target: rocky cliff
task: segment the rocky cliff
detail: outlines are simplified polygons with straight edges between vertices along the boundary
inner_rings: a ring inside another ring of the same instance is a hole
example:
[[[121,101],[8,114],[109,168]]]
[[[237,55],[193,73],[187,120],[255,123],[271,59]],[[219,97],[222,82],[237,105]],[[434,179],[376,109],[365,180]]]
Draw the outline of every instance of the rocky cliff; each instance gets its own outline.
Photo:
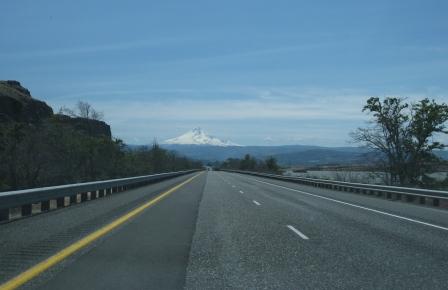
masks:
[[[0,122],[22,122],[31,124],[35,124],[47,120],[69,126],[79,131],[82,131],[88,135],[97,137],[100,136],[111,138],[111,130],[109,125],[102,121],[88,119],[77,117],[74,118],[69,116],[58,114],[53,114],[52,108],[42,101],[33,98],[28,89],[24,88],[18,81],[10,80],[5,81],[0,81]]]
[[[13,81],[9,80],[7,81],[0,81],[0,122],[11,121],[31,123],[35,123],[52,116],[54,111],[44,102],[34,99],[26,88],[22,87],[18,81]]]
[[[102,121],[95,120],[77,117],[75,118],[60,114],[55,114],[53,118],[55,122],[63,124],[68,125],[79,131],[81,131],[91,136],[99,137],[100,136],[111,138],[111,131],[110,126],[106,123]]]

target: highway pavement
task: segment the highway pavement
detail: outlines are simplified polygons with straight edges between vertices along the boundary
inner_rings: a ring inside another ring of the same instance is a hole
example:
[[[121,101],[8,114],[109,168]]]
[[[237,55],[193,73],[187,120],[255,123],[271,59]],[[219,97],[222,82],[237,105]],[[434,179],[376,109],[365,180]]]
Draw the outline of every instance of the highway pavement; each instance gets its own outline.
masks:
[[[180,183],[188,181],[110,232],[26,283],[24,289],[320,289],[448,289],[448,211],[356,194],[310,187],[282,181],[234,173],[214,172],[202,172],[195,178],[190,180],[195,174],[168,180],[79,205],[6,224],[0,225],[0,283],[6,281],[92,232],[101,228]]]

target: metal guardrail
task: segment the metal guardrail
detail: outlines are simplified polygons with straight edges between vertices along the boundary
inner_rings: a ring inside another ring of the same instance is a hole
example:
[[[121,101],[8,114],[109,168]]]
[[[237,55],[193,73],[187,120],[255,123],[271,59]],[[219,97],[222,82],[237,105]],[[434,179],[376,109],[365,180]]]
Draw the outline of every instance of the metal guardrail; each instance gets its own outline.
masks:
[[[95,199],[100,198],[113,193],[119,192],[133,188],[143,186],[148,184],[198,171],[199,170],[190,170],[186,171],[173,172],[150,175],[109,180],[81,183],[47,187],[36,188],[23,190],[0,192],[0,221],[11,220],[11,210],[20,207],[20,216],[30,216],[33,212],[33,204],[40,204],[40,212],[50,211],[51,200],[55,200],[56,208],[62,208],[68,205]]]
[[[341,191],[357,193],[371,195],[393,200],[399,200],[438,207],[448,208],[448,192],[435,190],[401,187],[366,184],[327,180],[298,177],[294,177],[279,175],[246,171],[234,170],[222,170],[225,171],[246,174],[263,177],[294,182],[305,185],[322,188]]]

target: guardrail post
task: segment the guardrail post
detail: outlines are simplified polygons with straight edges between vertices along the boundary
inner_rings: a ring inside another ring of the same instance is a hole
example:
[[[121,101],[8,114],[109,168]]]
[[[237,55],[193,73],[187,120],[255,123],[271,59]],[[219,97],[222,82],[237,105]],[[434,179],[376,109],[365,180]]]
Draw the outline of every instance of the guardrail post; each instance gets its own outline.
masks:
[[[433,198],[432,201],[432,205],[438,207],[440,204],[440,200],[437,198]]]
[[[162,180],[168,177],[173,177],[188,173],[193,171],[186,171],[184,172],[172,172],[168,174],[142,176],[94,182],[71,184],[59,186],[31,189],[33,190],[8,191],[0,195],[0,221],[9,220],[16,217],[16,211],[21,212],[17,214],[19,218],[19,214],[24,217],[37,212],[44,212],[49,211],[52,207],[51,205],[54,199],[57,208],[62,208],[71,204],[73,205],[78,203],[78,194],[81,202],[98,198],[103,196],[108,193],[124,191],[135,186]],[[34,206],[36,207],[33,213]],[[149,180],[152,182],[147,182]]]
[[[426,198],[423,196],[422,195],[419,199],[419,203],[421,204],[425,204],[426,202]]]
[[[65,205],[65,197],[60,197],[62,198],[57,198],[56,200],[56,204],[57,208],[63,208]]]
[[[25,204],[27,205],[22,205],[21,208],[21,215],[24,216],[28,216],[32,214],[32,204]]]
[[[70,205],[72,204],[76,204],[77,202],[77,194],[73,194],[75,195],[71,195],[70,198]]]
[[[0,212],[0,221],[4,221],[9,220],[10,212],[10,210],[8,209],[1,209]]]
[[[42,201],[41,204],[41,210],[42,212],[47,211],[51,210],[50,209],[50,200],[46,200],[48,201]]]

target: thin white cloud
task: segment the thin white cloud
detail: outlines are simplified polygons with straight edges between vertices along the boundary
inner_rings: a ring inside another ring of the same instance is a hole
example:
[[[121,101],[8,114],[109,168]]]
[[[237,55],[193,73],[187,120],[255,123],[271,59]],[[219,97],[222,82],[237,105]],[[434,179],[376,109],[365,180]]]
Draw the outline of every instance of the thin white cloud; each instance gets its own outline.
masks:
[[[215,128],[219,127],[218,133],[226,131],[231,140],[244,144],[266,144],[294,144],[347,145],[348,133],[359,126],[363,126],[370,117],[361,111],[367,98],[376,94],[349,89],[300,88],[291,87],[223,87],[214,89],[178,88],[167,89],[155,88],[151,90],[120,91],[121,97],[111,94],[112,99],[98,98],[80,98],[89,102],[97,109],[104,112],[106,121],[111,124],[115,135],[133,143],[145,143],[156,137],[163,139],[171,138],[193,126],[212,124]],[[155,96],[166,91],[169,95],[174,91],[181,91],[187,96],[196,96],[196,97],[164,99]],[[390,96],[408,96],[410,101],[421,99],[422,93],[395,93],[391,92]],[[125,97],[136,92],[153,96],[142,98]],[[237,96],[233,99],[223,99],[223,93]],[[207,94],[220,98],[205,98]],[[73,105],[52,103],[57,108],[61,105]],[[78,100],[73,97],[73,104]],[[256,127],[261,122],[264,126]],[[101,91],[97,93],[107,93],[107,91]],[[277,133],[273,137],[272,132]]]
[[[239,88],[208,90],[196,90],[192,88],[170,89],[106,91],[72,94],[70,98],[74,101],[78,99],[89,101],[89,96],[110,95],[112,100],[93,99],[93,104],[100,110],[105,112],[106,118],[116,122],[132,119],[141,120],[236,120],[253,119],[304,120],[332,120],[336,121],[351,120],[366,120],[366,115],[361,112],[367,98],[375,95],[352,90],[329,90],[317,88],[302,89],[298,88]],[[159,98],[147,98],[140,100],[132,97],[114,98],[114,96],[139,95],[155,95],[165,92],[169,93],[178,92],[199,96],[198,98],[177,98],[163,101]],[[223,91],[232,92],[232,90],[241,97],[229,100],[215,98],[208,100],[204,98],[205,94],[222,94]],[[420,99],[422,94],[414,93],[412,94],[389,94],[395,96],[408,96],[410,101]],[[58,107],[71,104],[52,103]],[[70,96],[64,96],[64,101]]]
[[[7,58],[18,57],[16,58],[39,57],[57,56],[77,54],[94,53],[112,51],[119,51],[132,49],[136,48],[147,47],[154,47],[164,45],[171,45],[176,43],[180,43],[187,40],[187,38],[174,37],[170,38],[167,38],[151,40],[144,40],[112,43],[101,45],[90,45],[75,47],[63,47],[55,49],[48,49],[28,51],[0,52],[0,57]]]
[[[359,110],[360,106],[355,106],[352,104],[342,104],[338,106],[325,105],[313,102],[303,103],[251,100],[233,100],[229,101],[225,100],[219,100],[207,101],[201,100],[181,101],[177,100],[165,102],[143,101],[135,102],[123,101],[93,102],[99,109],[106,112],[106,116],[111,119],[118,120],[136,119],[145,120],[231,120],[254,119],[280,119],[313,120],[319,119],[326,120],[331,119],[335,120],[362,119],[362,114]]]

